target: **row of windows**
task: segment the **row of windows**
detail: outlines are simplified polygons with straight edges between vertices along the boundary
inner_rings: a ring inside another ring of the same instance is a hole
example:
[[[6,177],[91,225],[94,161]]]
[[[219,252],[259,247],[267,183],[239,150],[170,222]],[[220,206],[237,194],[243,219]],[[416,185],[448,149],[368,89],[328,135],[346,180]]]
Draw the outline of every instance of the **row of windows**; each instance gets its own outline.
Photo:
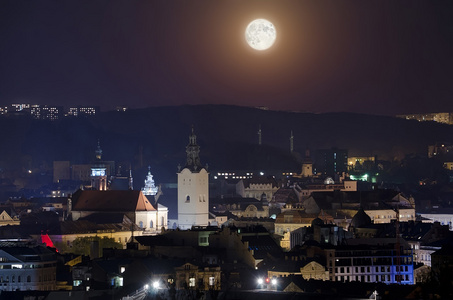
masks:
[[[206,202],[206,195],[199,195],[199,202]],[[191,198],[188,194],[186,197],[185,203],[190,203]]]
[[[376,215],[375,219],[387,219],[385,218],[390,219],[394,218],[397,216],[387,215]],[[400,218],[404,218],[405,217],[410,218],[414,218],[414,216],[412,215],[401,215],[400,213]]]
[[[10,264],[0,265],[0,269],[23,269],[21,268],[28,269],[35,269],[51,267],[55,267],[56,265],[56,263],[50,263],[48,264],[23,264],[25,265],[19,264]]]
[[[0,283],[9,283],[10,281],[10,277],[8,276],[2,277],[4,276],[0,276]],[[16,278],[15,275],[12,275],[11,278],[11,282],[14,283],[16,282]],[[26,278],[26,282],[31,282],[31,277],[29,274]],[[17,277],[17,282],[20,283],[22,279],[20,275],[18,276]]]
[[[189,287],[195,287],[196,285],[196,278],[194,277],[190,277],[189,280]],[[211,276],[210,278],[209,276],[208,282],[209,286],[214,286],[215,284],[215,277]],[[203,284],[202,280],[200,280],[199,285],[201,285]]]
[[[369,267],[337,267],[336,269],[336,273],[350,273],[353,269],[358,274],[360,269],[360,273],[365,273],[365,268],[367,273],[371,272],[372,267],[368,266]],[[374,267],[373,267],[375,272],[385,272],[389,273],[390,271],[390,266],[382,266],[380,267],[376,266]],[[396,266],[396,271],[403,271],[408,272],[408,266]]]
[[[390,282],[391,276],[389,275],[362,275],[360,276],[338,276],[337,275],[336,280],[341,282],[350,281],[372,282]],[[394,282],[398,282],[398,278],[399,279],[401,279],[399,281],[409,281],[410,279],[409,275],[405,274],[407,275],[394,275]]]
[[[141,220],[139,223],[139,227],[142,229],[144,228],[144,224]],[[161,225],[164,225],[165,223],[165,217],[161,217]],[[152,228],[154,227],[153,224],[154,226],[152,219],[150,222],[150,227],[148,228]],[[128,238],[125,238],[125,242],[126,240]],[[118,241],[121,242],[121,240]]]

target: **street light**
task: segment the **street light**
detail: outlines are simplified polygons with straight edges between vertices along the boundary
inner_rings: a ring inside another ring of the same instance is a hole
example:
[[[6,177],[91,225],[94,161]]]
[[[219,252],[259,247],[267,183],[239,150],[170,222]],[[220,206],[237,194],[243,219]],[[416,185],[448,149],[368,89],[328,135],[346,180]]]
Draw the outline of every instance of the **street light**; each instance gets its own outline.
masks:
[[[271,281],[272,287],[273,288],[277,291],[277,286],[278,282],[277,278],[273,277]]]
[[[154,289],[158,289],[159,287],[159,281],[154,281],[153,283],[153,287]]]

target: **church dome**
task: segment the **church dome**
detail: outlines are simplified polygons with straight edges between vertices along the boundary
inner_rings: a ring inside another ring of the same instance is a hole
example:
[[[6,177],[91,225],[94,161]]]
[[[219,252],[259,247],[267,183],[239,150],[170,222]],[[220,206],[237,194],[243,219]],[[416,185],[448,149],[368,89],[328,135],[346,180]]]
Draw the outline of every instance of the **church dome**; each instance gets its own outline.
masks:
[[[365,212],[361,206],[360,209],[358,211],[354,216],[351,221],[351,226],[355,228],[359,228],[371,224],[371,219]]]

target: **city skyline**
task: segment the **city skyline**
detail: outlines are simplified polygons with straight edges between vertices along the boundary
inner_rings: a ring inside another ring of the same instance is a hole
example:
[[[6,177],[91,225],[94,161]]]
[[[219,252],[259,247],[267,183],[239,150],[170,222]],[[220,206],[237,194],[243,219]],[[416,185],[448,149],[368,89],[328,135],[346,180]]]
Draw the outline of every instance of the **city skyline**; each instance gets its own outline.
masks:
[[[452,3],[448,2],[360,1],[238,1],[218,2],[195,0],[188,2],[178,1],[125,3],[113,1],[55,3],[47,1],[32,3],[21,1],[5,1],[0,4],[0,36],[5,46],[0,49],[0,106],[16,103],[32,103],[67,106],[84,105],[97,105],[106,111],[125,104],[131,108],[189,104],[225,104],[245,106],[264,106],[270,109],[319,113],[330,112],[347,112],[388,115],[453,111],[450,99],[453,89],[450,83],[453,69]],[[272,48],[258,53],[249,47],[244,38],[244,31],[248,23],[257,18],[266,18],[275,25],[278,36]]]

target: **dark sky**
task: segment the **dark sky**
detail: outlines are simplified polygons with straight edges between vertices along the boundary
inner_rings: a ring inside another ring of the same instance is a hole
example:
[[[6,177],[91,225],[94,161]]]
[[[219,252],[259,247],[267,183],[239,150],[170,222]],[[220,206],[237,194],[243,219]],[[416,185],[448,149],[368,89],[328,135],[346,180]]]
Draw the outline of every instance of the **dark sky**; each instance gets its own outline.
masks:
[[[133,108],[167,105],[220,103],[248,106],[266,106],[271,109],[316,112],[342,111],[390,115],[399,113],[453,111],[453,1],[421,1],[261,0],[224,0],[74,1],[41,1],[3,0],[0,4],[0,106],[18,102],[63,105],[100,105],[104,111],[123,104]],[[265,18],[274,23],[278,34],[277,41],[270,50],[259,52],[250,48],[244,40],[244,28],[255,18]]]

